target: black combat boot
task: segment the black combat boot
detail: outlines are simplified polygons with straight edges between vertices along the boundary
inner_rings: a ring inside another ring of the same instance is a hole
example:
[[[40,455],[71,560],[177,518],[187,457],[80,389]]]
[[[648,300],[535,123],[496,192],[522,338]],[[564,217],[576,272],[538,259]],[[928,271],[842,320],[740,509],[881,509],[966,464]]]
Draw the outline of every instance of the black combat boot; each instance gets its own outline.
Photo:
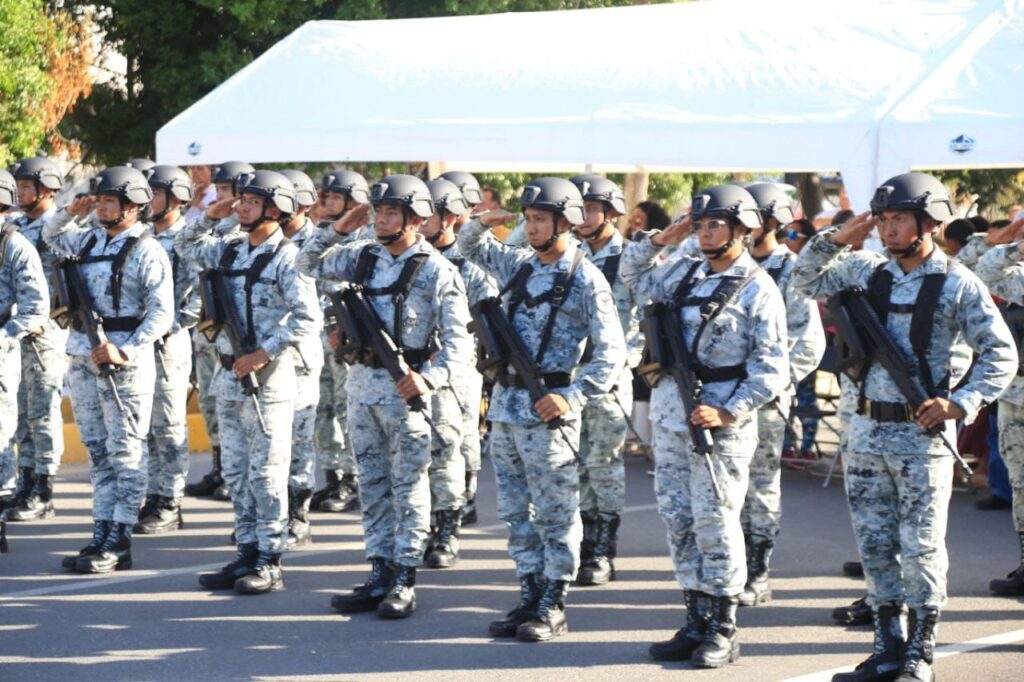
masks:
[[[743,592],[739,597],[739,606],[753,606],[770,601],[771,597],[771,591],[768,579],[769,571],[769,563],[774,544],[773,540],[769,539],[752,537],[748,546],[747,563],[747,582]]]
[[[379,605],[388,594],[393,578],[393,571],[389,562],[383,558],[371,557],[371,572],[366,582],[353,590],[350,594],[338,594],[333,596],[331,600],[331,607],[342,613],[356,613],[376,610]]]
[[[652,659],[658,661],[688,661],[694,652],[701,644],[705,637],[710,617],[708,610],[709,604],[709,597],[705,593],[695,590],[684,590],[684,596],[687,612],[686,625],[677,631],[673,637],[669,640],[652,644],[649,648],[649,654]]]
[[[234,560],[224,566],[217,572],[199,574],[199,585],[209,590],[225,590],[232,589],[239,578],[254,571],[258,560],[259,554],[257,542],[239,544]]]
[[[590,558],[584,562],[581,556],[581,566],[577,578],[577,584],[586,586],[603,585],[616,578],[614,562],[617,552],[617,533],[621,520],[619,514],[602,512],[597,515],[594,532],[592,554]]]
[[[12,494],[5,495],[0,495],[0,513],[1,513],[10,508],[11,509],[15,508],[16,504],[16,497]]]
[[[910,610],[908,621],[908,636],[898,676],[895,682],[934,682],[935,674],[932,665],[934,658],[934,650],[936,639],[936,629],[940,610],[936,608],[916,608]]]
[[[112,522],[108,520],[94,520],[94,526],[92,539],[89,544],[82,548],[77,555],[70,556],[62,558],[62,567],[67,570],[76,571],[76,564],[79,558],[93,555],[98,552],[106,539],[112,525]]]
[[[870,625],[873,619],[871,607],[866,603],[866,596],[860,598],[849,605],[835,608],[832,613],[832,618],[840,625],[853,626]]]
[[[520,600],[514,609],[509,612],[504,619],[492,621],[489,626],[489,633],[495,637],[514,637],[519,626],[535,617],[537,606],[543,592],[546,580],[542,574],[529,574],[519,577],[520,585]]]
[[[169,533],[180,529],[184,527],[181,511],[180,500],[171,497],[155,496],[155,502],[151,511],[147,516],[140,516],[140,520],[133,529],[135,534],[154,535]]]
[[[872,656],[857,665],[854,671],[846,673],[839,673],[833,676],[832,682],[890,682],[896,679],[900,672],[901,658],[901,649],[904,644],[901,619],[902,615],[902,605],[890,602],[878,606],[873,612],[874,639]]]
[[[308,513],[313,494],[312,490],[294,488],[288,486],[288,501],[289,505],[287,546],[289,550],[310,544],[312,540]]]
[[[568,632],[568,626],[565,614],[565,600],[568,592],[569,582],[561,580],[548,580],[536,608],[536,615],[530,620],[519,626],[516,631],[516,637],[523,641],[547,641]]]
[[[417,604],[415,592],[416,574],[416,568],[411,566],[397,565],[394,570],[394,579],[386,596],[377,608],[378,616],[385,619],[399,619],[408,617],[416,610]]]
[[[139,524],[153,514],[157,506],[160,496],[157,495],[147,494],[139,511],[139,520],[133,529],[133,533],[139,533]]]
[[[195,483],[185,485],[184,491],[185,495],[197,497],[212,497],[217,489],[224,485],[224,480],[221,473],[221,450],[219,446],[212,446],[212,468],[210,472],[203,476],[201,480]]]
[[[459,541],[462,513],[462,509],[457,510],[442,510],[437,512],[437,531],[432,550],[426,557],[426,565],[431,568],[448,568],[453,566],[458,562],[460,548]]]
[[[343,474],[333,487],[330,494],[322,501],[318,507],[320,511],[338,513],[354,510],[359,508],[358,486],[355,474]]]
[[[250,595],[267,593],[284,589],[283,574],[281,562],[282,554],[260,551],[256,563],[251,572],[239,577],[234,584],[235,593]]]
[[[34,468],[30,467],[20,467],[18,481],[14,493],[14,502],[13,506],[18,507],[30,495],[34,487],[35,481],[35,475]]]
[[[55,513],[52,501],[53,493],[53,478],[46,474],[39,474],[34,476],[33,487],[18,505],[7,513],[7,520],[12,521],[28,521],[52,517]]]
[[[581,567],[592,560],[597,529],[598,511],[585,511],[581,510],[580,514],[582,525],[582,539],[580,547],[580,561]]]
[[[998,595],[1007,596],[1019,596],[1024,595],[1024,532],[1018,535],[1020,543],[1021,555],[1020,565],[1009,574],[1006,579],[993,579],[990,583],[990,591]]]
[[[108,573],[132,568],[131,544],[132,524],[114,523],[103,543],[95,554],[86,555],[78,558],[75,564],[75,570],[82,573]]]
[[[331,470],[325,470],[325,486],[314,493],[311,500],[311,509],[315,511],[330,511],[335,512],[344,510],[337,508],[337,504],[341,499],[341,491],[343,476],[339,475],[341,471]],[[325,504],[326,502],[328,506],[321,506]]]
[[[696,667],[707,668],[719,668],[738,660],[740,653],[740,647],[737,637],[736,615],[738,604],[738,598],[730,596],[709,596],[709,619],[704,639],[691,656],[690,662]]]
[[[462,511],[462,525],[469,525],[474,524],[478,521],[476,503],[478,472],[472,471],[467,471],[465,479],[466,483],[465,496],[466,494],[466,501]]]
[[[863,578],[864,576],[863,564],[859,561],[848,561],[843,563],[842,570],[844,576],[855,578]]]

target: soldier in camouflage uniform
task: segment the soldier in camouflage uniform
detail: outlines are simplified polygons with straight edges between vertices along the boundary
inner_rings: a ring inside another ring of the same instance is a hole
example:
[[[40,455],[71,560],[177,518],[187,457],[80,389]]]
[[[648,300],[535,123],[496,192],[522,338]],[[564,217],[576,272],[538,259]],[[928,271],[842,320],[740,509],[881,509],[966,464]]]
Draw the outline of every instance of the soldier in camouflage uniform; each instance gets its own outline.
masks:
[[[425,560],[430,568],[449,568],[457,562],[459,554],[459,535],[470,484],[475,491],[475,478],[480,466],[479,418],[482,377],[471,362],[462,368],[451,383],[432,394],[432,413],[438,428],[445,436],[445,440],[433,439],[430,473],[432,508],[432,535]],[[454,229],[457,220],[469,213],[469,205],[459,188],[449,180],[439,178],[427,183],[434,203],[434,214],[419,228],[424,239],[456,266],[465,287],[470,305],[497,293],[495,283],[481,269],[461,256]]]
[[[644,340],[639,328],[639,300],[618,274],[625,242],[613,222],[627,211],[621,189],[609,180],[593,174],[571,178],[582,194],[585,206],[585,222],[574,230],[583,253],[602,273],[611,288],[619,321],[625,335],[627,354],[620,364],[614,386],[610,392],[589,399],[582,412],[580,447],[580,506],[583,530],[579,571],[576,580],[577,585],[602,585],[615,578],[614,559],[616,555],[618,531],[625,500],[625,473],[622,452],[628,429],[627,422],[633,402],[632,369],[640,363]],[[591,348],[588,344],[581,362],[589,362]]]
[[[67,557],[64,566],[80,572],[103,573],[132,567],[131,536],[147,486],[145,443],[151,420],[156,374],[153,344],[171,329],[176,312],[171,265],[162,247],[149,236],[140,215],[154,195],[145,177],[135,169],[123,166],[106,169],[93,180],[98,227],[80,227],[75,219],[87,219],[93,199],[83,196],[55,214],[43,229],[43,239],[61,257],[76,257],[88,290],[77,295],[89,294],[107,337],[94,347],[77,324],[68,339],[67,353],[72,356],[69,380],[73,410],[83,444],[89,452],[93,499],[94,540],[75,557]],[[113,365],[112,373],[103,371]]]
[[[389,335],[411,369],[396,383],[372,348],[351,349],[358,361],[350,367],[347,380],[349,432],[359,468],[360,494],[367,557],[373,565],[368,581],[352,593],[335,595],[331,606],[344,613],[375,610],[381,618],[405,618],[416,610],[415,584],[417,564],[422,560],[429,532],[430,492],[428,469],[430,464],[431,426],[430,393],[442,390],[471,361],[472,345],[467,328],[469,316],[465,290],[455,268],[416,233],[419,226],[434,212],[430,191],[419,178],[403,175],[386,177],[371,188],[371,200],[376,211],[374,229],[376,240],[343,244],[345,235],[364,225],[369,207],[362,204],[344,216],[333,228],[318,232],[301,252],[299,267],[313,277],[364,286],[363,292],[381,324],[380,329]],[[426,403],[423,410],[410,409],[408,402],[419,398]]]
[[[345,388],[348,366],[335,351],[338,341],[329,294],[339,286],[336,282],[316,281],[325,316],[325,327],[321,340],[325,361],[320,377],[320,400],[317,409],[315,439],[320,468],[325,478],[325,487],[313,494],[312,509],[328,512],[345,512],[358,506],[357,466],[347,431],[347,394]],[[321,185],[321,199],[327,219],[319,225],[318,229],[328,229],[356,206],[369,204],[369,185],[363,176],[353,171],[337,169],[324,175]],[[366,230],[356,230],[343,241],[354,241],[366,237]]]
[[[220,370],[220,363],[216,344],[211,342],[202,334],[193,334],[195,377],[198,389],[198,405],[204,421],[211,445],[212,457],[212,469],[199,481],[185,486],[185,495],[200,497],[210,497],[222,501],[230,500],[228,488],[222,475],[220,438],[217,417],[215,379]],[[236,197],[236,181],[240,175],[254,172],[254,167],[245,162],[229,161],[219,165],[213,170],[211,179],[216,189],[216,203],[225,202]],[[230,212],[213,229],[214,235],[225,236],[238,230],[238,215]]]
[[[925,432],[943,428],[947,442],[955,443],[954,420],[972,421],[982,406],[997,399],[1009,384],[1017,366],[1012,337],[984,286],[969,270],[950,261],[933,243],[932,232],[953,215],[947,190],[936,178],[919,172],[893,177],[878,188],[870,206],[876,219],[864,213],[840,227],[817,234],[802,251],[792,278],[796,289],[821,300],[849,288],[862,287],[886,328],[931,397],[913,410],[885,368],[870,361],[860,384],[857,413],[852,417],[844,479],[874,618],[875,638],[873,654],[852,672],[834,676],[838,681],[892,679],[904,682],[935,679],[932,667],[937,620],[946,599],[947,557],[944,538],[954,469],[942,439]],[[891,258],[863,250],[837,259],[846,246],[877,225]],[[906,641],[901,622],[904,604],[910,609]],[[970,364],[972,349],[977,356],[969,378],[960,386]]]
[[[738,659],[736,609],[746,581],[746,556],[740,517],[748,487],[748,473],[757,443],[757,411],[783,393],[790,380],[784,303],[777,286],[745,250],[746,234],[762,225],[757,204],[747,191],[735,185],[718,185],[695,195],[689,218],[629,245],[623,257],[621,277],[640,294],[667,305],[680,316],[685,343],[693,355],[691,371],[703,383],[698,405],[687,415],[677,383],[665,376],[652,388],[651,415],[654,427],[655,479],[659,511],[666,524],[675,570],[687,604],[687,623],[672,639],[650,646],[650,655],[656,660],[688,660],[697,667],[721,667]],[[664,247],[680,243],[689,231],[691,218],[703,258],[680,255],[658,268],[658,256]],[[712,431],[713,451],[705,462],[697,452],[691,425]],[[711,469],[718,482],[722,497],[716,500]]]
[[[198,322],[200,301],[194,289],[197,274],[192,264],[174,253],[174,240],[185,225],[181,210],[193,197],[192,180],[186,172],[176,166],[156,166],[145,172],[153,194],[150,235],[161,245],[171,262],[175,302],[174,321],[170,331],[154,343],[156,379],[150,430],[147,438],[149,483],[147,497],[134,530],[136,534],[160,534],[182,528],[181,501],[189,469],[189,450],[187,416],[187,400],[192,358],[190,330]]]
[[[324,362],[321,340],[322,326],[315,336],[308,337],[296,349],[296,382],[288,491],[288,549],[309,544],[312,540],[308,515],[315,485],[316,452],[314,444],[317,407],[320,401],[320,380]],[[297,210],[282,226],[283,235],[300,249],[317,229],[307,214],[318,202],[316,189],[311,179],[300,170],[285,170],[281,173],[293,183],[296,195]]]
[[[758,445],[751,462],[748,489],[741,516],[747,555],[747,582],[739,601],[740,606],[753,606],[770,600],[771,593],[768,581],[770,559],[780,526],[781,510],[781,455],[791,405],[798,383],[817,368],[825,349],[825,338],[816,303],[794,291],[790,285],[796,255],[777,239],[794,218],[789,197],[783,189],[771,183],[758,183],[746,187],[758,205],[764,227],[754,229],[750,251],[753,258],[771,277],[783,295],[786,311],[790,380],[785,393],[758,410]]]
[[[52,500],[53,480],[58,471],[64,446],[61,406],[67,360],[64,350],[68,334],[50,319],[28,333],[20,336],[21,374],[22,380],[17,389],[18,418],[14,442],[18,452],[18,469],[14,468],[14,452],[7,439],[1,440],[0,491],[13,485],[15,472],[19,472],[14,507],[7,515],[10,521],[28,521],[52,516],[55,512]],[[43,226],[55,212],[54,195],[62,186],[63,178],[55,162],[43,157],[22,159],[11,168],[17,184],[18,204],[22,214],[13,221],[19,231],[36,249],[42,261],[47,284],[51,281],[57,256],[45,245],[42,236]]]
[[[237,553],[235,559],[217,572],[200,575],[199,584],[208,589],[232,589],[241,594],[260,594],[284,588],[281,554],[287,549],[287,497],[296,379],[296,350],[318,333],[322,320],[312,281],[300,275],[294,265],[298,250],[285,238],[280,226],[297,210],[294,185],[280,173],[264,170],[241,174],[237,179],[239,232],[222,237],[212,233],[218,221],[227,216],[234,202],[231,198],[216,203],[178,235],[175,246],[178,253],[223,282],[232,299],[221,303],[229,314],[232,306],[240,321],[241,348],[234,348],[224,327],[215,339],[222,371],[217,374],[213,388],[217,396],[217,417],[221,435],[223,473],[234,507]],[[254,393],[245,389],[246,382],[253,373],[260,388]]]
[[[505,246],[489,234],[488,228],[509,222],[515,215],[502,212],[487,213],[461,228],[458,245],[466,257],[502,284],[503,305],[516,332],[542,373],[547,394],[534,402],[519,377],[505,368],[500,376],[487,414],[493,425],[490,447],[497,479],[498,515],[509,528],[509,553],[515,561],[521,589],[519,604],[503,619],[490,623],[490,633],[497,637],[515,636],[526,641],[545,641],[567,632],[565,601],[569,584],[578,570],[582,526],[579,515],[579,474],[574,457],[578,450],[581,412],[588,401],[607,393],[621,373],[625,344],[612,293],[606,279],[569,237],[569,229],[584,222],[583,198],[569,180],[541,177],[528,183],[521,198],[530,250]],[[579,365],[588,336],[593,344],[592,359],[584,366]],[[555,419],[563,421],[561,428],[548,428]]]
[[[40,329],[49,322],[49,303],[48,290],[39,254],[29,241],[19,233],[14,225],[2,224],[4,216],[17,202],[17,189],[15,179],[5,170],[0,170],[0,444],[5,446],[14,437],[18,423],[18,394],[22,368],[19,342],[21,338]],[[13,485],[15,474],[13,458],[1,457],[0,462],[0,513],[14,506]],[[52,492],[52,484],[44,487]]]
[[[1021,314],[1024,304],[1024,267],[1021,250],[1024,246],[1020,232],[1024,225],[1024,219],[1018,219],[1008,227],[1016,241],[1009,244],[992,248],[981,259],[976,270],[977,275],[991,290],[993,294],[1005,300],[1003,312],[1018,345],[1018,366],[1009,388],[1000,398],[998,411],[999,451],[1006,465],[1012,490],[1013,520],[1020,544],[1021,555],[1020,564],[1004,579],[992,579],[989,589],[996,594],[1007,596],[1024,596],[1024,365],[1021,361],[1021,346],[1024,339],[1024,318]]]

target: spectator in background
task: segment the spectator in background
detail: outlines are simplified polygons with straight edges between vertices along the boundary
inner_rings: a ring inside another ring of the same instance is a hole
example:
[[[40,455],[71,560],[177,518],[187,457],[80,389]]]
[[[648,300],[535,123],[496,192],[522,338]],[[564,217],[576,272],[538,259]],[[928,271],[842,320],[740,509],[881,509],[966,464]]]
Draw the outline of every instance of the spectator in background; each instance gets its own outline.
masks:
[[[816,229],[811,221],[806,219],[797,219],[790,223],[785,239],[786,244],[789,249],[798,255],[809,239],[816,233]]]
[[[667,212],[658,204],[652,201],[642,201],[632,210],[629,220],[629,232],[628,236],[631,240],[635,240],[640,232],[651,230],[663,230],[672,222]]]
[[[482,202],[475,207],[474,212],[479,213],[486,211],[497,211],[502,209],[501,202],[501,196],[497,189],[491,186],[485,186],[481,188]]]
[[[211,167],[204,165],[190,167],[188,170],[193,182],[194,190],[193,200],[189,203],[184,216],[186,223],[190,223],[195,219],[203,215],[207,207],[216,200],[216,190],[212,182]]]
[[[942,240],[945,245],[948,252],[951,256],[956,256],[963,248],[967,243],[968,239],[975,231],[975,225],[971,220],[965,219],[959,219],[952,222],[943,229],[942,236]]]

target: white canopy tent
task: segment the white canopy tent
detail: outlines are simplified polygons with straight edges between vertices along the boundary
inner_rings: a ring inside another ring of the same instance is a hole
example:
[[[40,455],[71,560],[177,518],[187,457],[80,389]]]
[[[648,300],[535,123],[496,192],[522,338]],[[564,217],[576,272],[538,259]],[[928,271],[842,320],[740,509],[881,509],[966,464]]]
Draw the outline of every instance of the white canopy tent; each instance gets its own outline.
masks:
[[[881,176],[939,160],[942,155],[922,153],[964,134],[985,143],[955,159],[967,163],[1024,165],[1022,63],[1021,0],[881,1],[842,2],[783,0],[769,2],[721,1],[574,11],[384,21],[308,22],[173,120],[157,133],[157,157],[161,163],[213,163],[235,158],[256,162],[432,160],[467,169],[576,170],[589,163],[594,170],[840,170],[854,204],[863,207]]]

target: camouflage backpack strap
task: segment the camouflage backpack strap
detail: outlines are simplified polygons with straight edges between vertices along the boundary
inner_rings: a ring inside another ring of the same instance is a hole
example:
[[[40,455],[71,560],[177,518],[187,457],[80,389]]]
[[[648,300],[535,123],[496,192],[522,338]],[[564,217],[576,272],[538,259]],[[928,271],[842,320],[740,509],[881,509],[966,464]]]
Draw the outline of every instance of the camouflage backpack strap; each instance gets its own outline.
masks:
[[[912,349],[917,359],[926,390],[931,397],[937,397],[940,391],[943,396],[948,392],[950,375],[949,370],[936,385],[927,360],[927,353],[934,333],[934,322],[942,290],[946,282],[949,264],[947,260],[947,270],[940,273],[933,273],[925,276],[918,293],[912,314],[909,337]]]

